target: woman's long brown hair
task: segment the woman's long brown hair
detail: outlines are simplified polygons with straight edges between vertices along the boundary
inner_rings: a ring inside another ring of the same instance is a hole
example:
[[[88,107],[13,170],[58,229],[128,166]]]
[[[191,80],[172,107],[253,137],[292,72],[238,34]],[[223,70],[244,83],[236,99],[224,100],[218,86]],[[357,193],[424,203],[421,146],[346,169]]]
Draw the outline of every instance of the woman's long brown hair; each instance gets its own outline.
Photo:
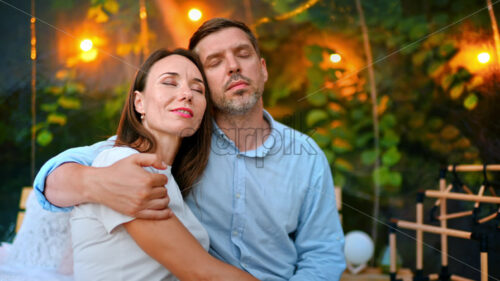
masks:
[[[183,49],[178,49],[171,51],[164,49],[159,49],[151,54],[138,71],[127,97],[121,116],[117,131],[117,138],[114,146],[129,146],[141,152],[155,152],[157,144],[155,138],[141,123],[141,115],[135,109],[134,103],[135,99],[135,91],[143,91],[146,86],[146,82],[148,74],[152,66],[158,61],[170,55],[179,55],[185,57],[195,64],[202,76],[205,89],[206,102],[207,106],[199,128],[192,136],[183,138],[179,149],[172,166],[172,173],[184,197],[188,195],[192,188],[203,172],[207,164],[210,151],[211,136],[212,130],[212,119],[211,117],[212,109],[210,93],[205,74],[201,63],[197,55],[190,51]]]

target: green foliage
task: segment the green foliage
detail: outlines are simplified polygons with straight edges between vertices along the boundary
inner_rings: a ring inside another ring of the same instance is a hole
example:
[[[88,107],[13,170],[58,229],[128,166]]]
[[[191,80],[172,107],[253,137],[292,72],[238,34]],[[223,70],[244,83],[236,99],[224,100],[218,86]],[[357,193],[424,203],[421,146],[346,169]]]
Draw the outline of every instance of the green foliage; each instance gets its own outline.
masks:
[[[42,146],[46,146],[52,142],[53,138],[53,134],[49,131],[45,129],[44,128],[37,136],[37,142]]]
[[[328,119],[328,115],[326,112],[326,111],[319,109],[314,109],[316,110],[311,110],[308,114],[306,120],[306,122],[309,127],[313,127],[318,124]]]
[[[268,106],[283,105],[290,107],[292,112],[306,112],[302,117],[305,129],[324,151],[331,165],[336,185],[346,184],[349,195],[362,194],[368,199],[372,196],[374,179],[378,179],[382,188],[382,206],[386,208],[391,200],[405,200],[405,196],[424,186],[432,185],[414,174],[435,175],[438,165],[456,162],[461,163],[471,163],[479,161],[479,150],[474,142],[474,138],[464,125],[468,113],[472,113],[481,107],[484,97],[480,92],[486,81],[454,62],[462,50],[464,29],[469,23],[461,22],[444,30],[442,28],[460,19],[464,14],[450,14],[449,9],[456,9],[456,1],[443,0],[426,2],[425,10],[418,2],[376,0],[362,2],[365,13],[375,65],[376,86],[379,91],[377,117],[379,121],[379,156],[375,149],[372,107],[366,83],[368,78],[360,28],[354,1],[341,0],[328,2],[320,1],[305,12],[286,22],[273,22],[259,29],[261,40],[269,49],[265,50],[267,58],[273,58],[268,65],[271,74],[266,93],[271,97]],[[299,5],[299,1],[268,1],[274,15],[288,12]],[[345,63],[335,65],[326,61],[333,50],[340,52]],[[353,68],[348,68],[353,56],[364,61]],[[280,60],[278,54],[287,53],[286,59]],[[373,169],[377,160],[380,164],[379,170]],[[350,40],[348,47],[343,44]]]
[[[391,169],[399,163],[402,156],[397,147],[400,140],[399,135],[393,130],[397,124],[397,117],[390,112],[392,102],[389,96],[382,96],[379,100],[379,106],[381,139],[380,144],[384,149],[383,155],[377,155],[373,141],[373,123],[370,103],[359,99],[363,94],[356,89],[363,89],[363,82],[359,76],[343,77],[332,74],[332,69],[327,69],[320,67],[324,60],[325,54],[332,52],[330,48],[313,45],[305,47],[305,56],[311,64],[307,70],[308,84],[308,92],[306,98],[311,107],[306,116],[306,125],[310,128],[316,128],[313,137],[333,161],[333,168],[342,179],[356,177],[360,182],[365,182],[375,175],[368,171],[372,170],[377,158],[381,158],[381,167],[377,173],[380,177],[380,182],[387,192],[397,192],[402,182],[401,174]],[[334,77],[340,81],[349,80],[342,86],[334,86],[329,91],[341,94],[331,95],[325,95],[323,90]],[[331,132],[325,134],[317,132]],[[339,73],[346,73],[344,70]],[[324,110],[325,106],[328,110]]]
[[[86,88],[83,84],[76,81],[76,72],[64,69],[59,71],[56,75],[58,79],[55,85],[48,86],[42,91],[43,95],[39,99],[41,112],[44,112],[44,121],[40,121],[35,128],[35,132],[37,132],[37,143],[42,146],[47,146],[53,141],[53,134],[51,131],[56,126],[66,126],[68,119],[67,115],[70,111],[79,110],[81,107],[81,101],[79,96],[85,92]]]
[[[473,110],[477,105],[478,101],[478,97],[474,93],[470,93],[464,101],[464,107],[468,109],[469,110]]]

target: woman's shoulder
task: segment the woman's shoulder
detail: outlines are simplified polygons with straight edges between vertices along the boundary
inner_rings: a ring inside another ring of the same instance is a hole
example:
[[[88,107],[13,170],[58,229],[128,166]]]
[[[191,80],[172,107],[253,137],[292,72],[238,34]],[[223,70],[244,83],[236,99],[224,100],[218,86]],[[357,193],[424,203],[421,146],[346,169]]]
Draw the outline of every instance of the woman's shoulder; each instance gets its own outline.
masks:
[[[139,153],[138,151],[132,148],[125,146],[117,146],[104,150],[97,155],[92,164],[92,166],[97,167],[103,167],[111,165],[116,162],[129,156]]]

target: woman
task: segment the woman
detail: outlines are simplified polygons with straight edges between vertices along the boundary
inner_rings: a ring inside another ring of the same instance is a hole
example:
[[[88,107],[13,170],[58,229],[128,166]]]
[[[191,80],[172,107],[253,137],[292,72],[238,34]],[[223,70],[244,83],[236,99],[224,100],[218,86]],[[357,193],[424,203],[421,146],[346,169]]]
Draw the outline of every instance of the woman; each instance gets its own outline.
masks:
[[[99,167],[107,166],[134,153],[145,152],[155,153],[168,167],[164,171],[149,167],[151,171],[165,174],[168,178],[167,188],[171,202],[168,204],[176,216],[166,220],[157,221],[136,219],[122,215],[107,207],[99,204],[85,204],[75,207],[72,213],[71,226],[74,255],[74,271],[76,280],[177,280],[176,277],[182,280],[256,280],[248,274],[213,258],[207,252],[209,241],[208,234],[183,201],[181,193],[187,194],[195,181],[201,174],[207,163],[210,144],[211,121],[209,92],[205,76],[201,64],[195,55],[188,51],[179,49],[172,52],[161,50],[154,52],[146,61],[136,75],[135,81],[128,95],[117,132],[115,147],[102,152],[95,160],[93,165]]]

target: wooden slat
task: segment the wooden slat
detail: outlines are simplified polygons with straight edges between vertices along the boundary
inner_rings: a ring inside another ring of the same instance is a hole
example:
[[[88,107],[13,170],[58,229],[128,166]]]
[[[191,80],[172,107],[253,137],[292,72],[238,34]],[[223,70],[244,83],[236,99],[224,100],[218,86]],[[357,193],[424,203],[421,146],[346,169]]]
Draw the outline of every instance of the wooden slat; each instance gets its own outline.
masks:
[[[21,212],[18,212],[16,224],[16,233],[18,232],[22,224],[23,218],[24,220],[25,212],[23,211],[19,211]]]
[[[32,187],[23,187],[19,204],[20,211],[18,213],[16,223],[16,233],[18,232],[21,226],[25,215],[25,211],[28,198],[33,189]]]
[[[444,234],[448,236],[451,236],[466,239],[471,239],[471,237],[472,233],[464,231],[447,228],[430,225],[423,224],[419,224],[407,221],[399,220],[397,220],[397,223],[398,227],[406,229],[419,230],[423,230],[424,232],[428,232],[438,234]]]
[[[33,189],[32,187],[23,187],[21,194],[21,196],[19,206],[20,209],[25,209],[26,207],[27,200],[29,195]]]
[[[489,203],[500,204],[500,197],[484,196],[473,195],[451,192],[447,193],[434,190],[427,190],[424,194],[428,197],[440,198],[444,198],[456,200],[473,201],[485,203]]]
[[[335,187],[335,194],[337,209],[338,210],[340,211],[342,208],[342,191],[341,187]]]
[[[483,165],[457,165],[456,167],[456,171],[459,172],[478,172],[483,171],[484,167]],[[489,171],[500,171],[500,165],[487,165],[486,170]],[[453,165],[449,165],[451,166],[448,166],[448,171],[451,172],[453,171]]]

